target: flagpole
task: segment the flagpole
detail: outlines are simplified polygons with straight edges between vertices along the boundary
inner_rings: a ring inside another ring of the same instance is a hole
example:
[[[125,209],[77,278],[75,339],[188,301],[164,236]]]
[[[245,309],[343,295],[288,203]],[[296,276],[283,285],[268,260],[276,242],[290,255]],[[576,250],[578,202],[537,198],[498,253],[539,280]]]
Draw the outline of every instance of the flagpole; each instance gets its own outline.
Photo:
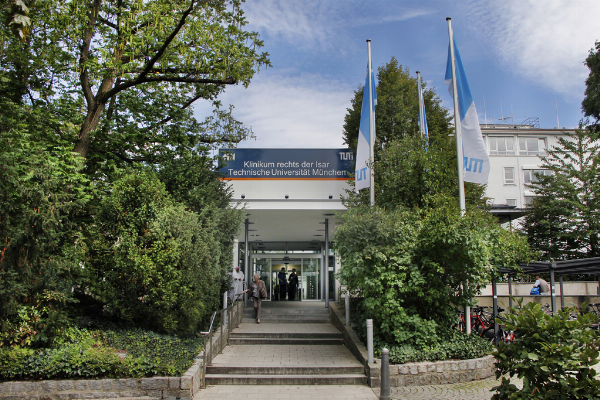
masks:
[[[370,204],[372,207],[375,203],[374,173],[374,140],[375,142],[374,126],[373,97],[372,84],[373,86],[372,77],[371,50],[371,40],[367,39],[366,41],[368,45],[368,79],[369,101],[369,140],[370,144],[369,155],[369,160],[371,164],[370,169],[371,174],[370,181]]]
[[[421,80],[420,71],[416,71],[418,83],[418,90],[419,112],[419,129],[422,136],[424,136],[423,117],[423,106],[422,91]]]
[[[462,215],[464,215],[466,211],[466,206],[464,190],[463,159],[460,113],[459,112],[458,93],[455,61],[453,33],[452,29],[451,18],[447,17],[448,27],[450,47],[452,78],[453,92],[454,118],[457,154],[458,177],[459,191],[459,201]],[[465,320],[465,330],[467,334],[471,333],[470,305],[466,305],[464,310]],[[463,285],[468,287],[468,281]]]
[[[466,207],[464,188],[463,162],[463,155],[461,131],[461,125],[459,109],[457,83],[454,48],[454,43],[451,18],[447,17],[448,27],[450,46],[453,93],[454,111],[454,118],[456,142],[457,154],[458,178],[459,190],[459,200],[461,211],[464,215]]]

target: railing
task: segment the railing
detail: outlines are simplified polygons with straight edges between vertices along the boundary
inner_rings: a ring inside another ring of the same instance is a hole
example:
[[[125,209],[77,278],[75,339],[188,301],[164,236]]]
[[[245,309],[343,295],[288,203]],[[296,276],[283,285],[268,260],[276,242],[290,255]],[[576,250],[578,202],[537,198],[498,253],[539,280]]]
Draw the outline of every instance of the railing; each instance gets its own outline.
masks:
[[[206,369],[208,364],[212,362],[214,349],[213,336],[213,328],[217,315],[219,315],[220,327],[219,326],[220,332],[217,349],[219,354],[229,341],[231,330],[237,328],[241,322],[243,313],[239,309],[239,300],[242,295],[241,293],[235,296],[232,302],[232,304],[225,308],[218,310],[213,313],[208,331],[199,333],[203,336],[203,347],[202,380],[201,387],[206,388]],[[233,312],[233,307],[237,307],[237,313]],[[243,307],[245,307],[245,301],[240,301],[243,303]],[[229,314],[229,321],[227,321],[227,315]],[[207,344],[207,338],[208,340],[208,347]]]

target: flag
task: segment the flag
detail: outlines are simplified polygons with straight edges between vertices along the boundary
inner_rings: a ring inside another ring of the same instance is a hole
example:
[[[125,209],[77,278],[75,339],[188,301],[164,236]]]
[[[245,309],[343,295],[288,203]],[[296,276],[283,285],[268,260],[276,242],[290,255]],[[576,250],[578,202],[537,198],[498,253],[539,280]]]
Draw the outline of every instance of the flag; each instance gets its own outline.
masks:
[[[490,167],[488,154],[484,144],[473,98],[469,86],[458,48],[454,39],[455,70],[456,68],[458,100],[462,141],[463,157],[463,174],[465,181],[481,184],[487,184]],[[445,83],[449,85],[449,91],[454,100],[452,78],[451,55],[449,47],[447,65],[445,77]]]
[[[363,93],[361,112],[356,159],[355,176],[355,189],[357,193],[362,189],[370,187],[371,181],[371,170],[368,164],[370,163],[370,113],[373,112],[373,121],[376,102],[376,93],[374,77],[374,73],[372,71],[371,80],[373,105],[373,109],[369,111],[369,69],[367,66],[367,75]],[[374,131],[372,137],[376,137]]]
[[[422,89],[421,78],[420,74],[417,70],[418,78],[418,88],[419,94],[418,92],[419,102],[419,128],[421,132],[422,136],[428,139],[428,131],[426,115],[425,109],[424,98]]]

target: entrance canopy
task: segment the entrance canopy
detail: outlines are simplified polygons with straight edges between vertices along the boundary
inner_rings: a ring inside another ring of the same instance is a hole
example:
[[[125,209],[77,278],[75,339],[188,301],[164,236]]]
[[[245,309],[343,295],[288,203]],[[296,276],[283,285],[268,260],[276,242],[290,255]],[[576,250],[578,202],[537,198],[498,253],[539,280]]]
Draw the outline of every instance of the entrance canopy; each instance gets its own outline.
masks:
[[[249,223],[249,244],[255,249],[282,251],[320,250],[325,238],[324,225],[325,218],[329,219],[329,233],[335,232],[335,212],[345,212],[341,197],[349,187],[348,181],[353,174],[354,164],[354,153],[348,149],[220,149],[219,154],[223,161],[221,170],[233,191],[232,205],[246,210]],[[237,239],[242,243],[245,239],[245,233],[242,229]]]

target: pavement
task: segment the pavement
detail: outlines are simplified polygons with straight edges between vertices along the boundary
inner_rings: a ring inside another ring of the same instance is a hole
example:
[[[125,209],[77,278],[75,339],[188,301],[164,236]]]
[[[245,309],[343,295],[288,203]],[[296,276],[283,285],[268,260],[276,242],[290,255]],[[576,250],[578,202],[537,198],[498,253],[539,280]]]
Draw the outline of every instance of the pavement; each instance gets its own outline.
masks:
[[[274,345],[229,345],[213,361],[213,365],[224,364],[271,366],[314,366],[335,364],[341,366],[361,365],[345,346],[324,346],[318,345],[296,346]],[[379,399],[379,389],[372,389],[365,385],[218,385],[207,387],[196,394],[193,400],[228,400],[251,399],[261,400],[278,399],[325,399],[329,400],[346,399],[362,399],[375,400]],[[392,399],[409,399],[484,400],[491,399],[493,394],[490,390],[499,383],[493,378],[483,380],[452,384],[391,388]],[[260,324],[250,323],[243,323],[234,331],[253,333],[269,332],[290,333],[304,332],[335,333],[339,332],[332,324],[295,323],[291,324],[265,323]],[[297,308],[324,307],[323,303],[295,302],[292,307]],[[270,305],[275,308],[286,307],[284,302],[274,302]],[[269,307],[268,303],[264,302],[262,307]],[[521,382],[514,381],[518,386]]]

